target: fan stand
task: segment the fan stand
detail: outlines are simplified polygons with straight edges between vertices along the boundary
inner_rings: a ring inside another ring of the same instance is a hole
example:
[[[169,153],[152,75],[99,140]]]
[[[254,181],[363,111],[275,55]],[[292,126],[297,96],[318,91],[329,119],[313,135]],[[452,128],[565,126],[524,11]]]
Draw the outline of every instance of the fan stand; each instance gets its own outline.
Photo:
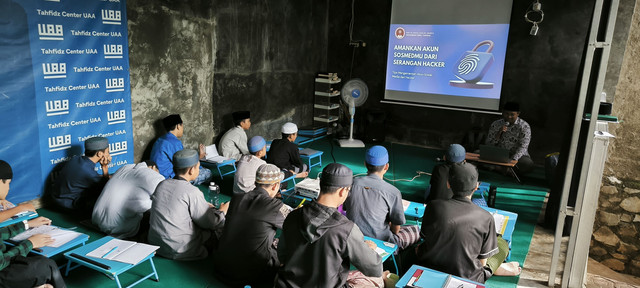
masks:
[[[342,139],[338,140],[338,143],[340,147],[347,148],[363,148],[366,146],[365,145],[361,140],[353,139],[353,127],[354,123],[355,107],[351,106],[350,109],[351,118],[350,121],[350,130],[349,139]]]

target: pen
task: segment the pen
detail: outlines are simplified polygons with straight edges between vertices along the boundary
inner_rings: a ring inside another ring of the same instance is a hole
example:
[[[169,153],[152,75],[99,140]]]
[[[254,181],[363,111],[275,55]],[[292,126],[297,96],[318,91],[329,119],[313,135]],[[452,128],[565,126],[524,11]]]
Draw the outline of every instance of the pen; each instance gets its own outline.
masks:
[[[418,269],[417,269],[412,276],[407,284],[407,286],[413,286],[413,285],[420,277],[423,271],[424,270]]]
[[[119,247],[116,246],[114,247],[102,256],[101,258],[104,258],[114,251]]]
[[[111,267],[107,265],[96,261],[91,259],[75,253],[72,253],[69,255],[78,259],[94,265],[104,269],[106,270],[110,270],[111,268]]]

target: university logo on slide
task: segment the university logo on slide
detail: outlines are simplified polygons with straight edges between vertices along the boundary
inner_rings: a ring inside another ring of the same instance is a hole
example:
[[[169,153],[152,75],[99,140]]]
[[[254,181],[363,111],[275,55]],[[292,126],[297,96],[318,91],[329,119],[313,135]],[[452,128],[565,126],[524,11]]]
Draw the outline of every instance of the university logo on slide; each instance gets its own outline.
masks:
[[[64,36],[63,27],[61,24],[37,24],[38,28],[39,39],[42,40],[64,40]]]
[[[46,106],[46,110],[47,116],[54,116],[58,115],[69,114],[69,102],[68,98],[63,100],[55,100],[47,101],[45,102]]]
[[[72,135],[68,134],[67,135],[63,135],[59,136],[49,137],[48,140],[49,151],[51,152],[68,149],[71,148],[71,136]]]
[[[404,28],[400,27],[398,27],[397,29],[396,27],[395,33],[395,37],[398,39],[403,39],[405,36],[405,32]]]
[[[106,59],[110,59],[123,58],[123,45],[119,44],[106,44],[102,47],[104,47],[104,58]]]
[[[102,23],[105,24],[117,25],[121,25],[122,18],[121,17],[121,11],[117,10],[108,10],[102,9],[104,10],[101,10],[102,19]]]
[[[106,92],[120,92],[124,91],[124,78],[111,78],[109,79],[105,79],[106,81]]]
[[[128,153],[127,152],[127,141],[120,141],[122,142],[109,143],[109,148],[110,154],[111,156],[115,156]]]
[[[126,117],[126,111],[124,110],[117,110],[115,111],[111,111],[107,112],[108,125],[118,124],[125,123]]]
[[[44,79],[65,78],[66,78],[66,63],[42,63],[43,71],[43,75]]]

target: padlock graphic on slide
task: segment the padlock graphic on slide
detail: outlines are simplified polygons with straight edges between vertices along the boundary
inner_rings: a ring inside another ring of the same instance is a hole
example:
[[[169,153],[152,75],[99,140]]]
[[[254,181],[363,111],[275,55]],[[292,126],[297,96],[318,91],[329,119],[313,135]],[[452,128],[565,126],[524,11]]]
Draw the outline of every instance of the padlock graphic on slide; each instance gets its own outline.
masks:
[[[485,40],[480,42],[470,51],[466,51],[455,64],[454,69],[454,75],[461,80],[467,83],[477,83],[482,79],[491,66],[494,61],[494,57],[491,52],[495,44],[490,40]],[[484,52],[477,51],[480,46],[489,45],[488,49]]]

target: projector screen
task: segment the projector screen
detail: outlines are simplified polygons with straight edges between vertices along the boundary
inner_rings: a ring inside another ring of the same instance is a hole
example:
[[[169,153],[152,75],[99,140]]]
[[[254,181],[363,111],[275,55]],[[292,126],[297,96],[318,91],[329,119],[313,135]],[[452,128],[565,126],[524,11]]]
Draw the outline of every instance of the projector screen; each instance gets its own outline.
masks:
[[[447,0],[393,0],[390,29],[385,88],[385,102],[399,102],[407,104],[418,104],[448,108],[463,108],[482,111],[495,111],[499,109],[508,33],[512,4],[512,0]]]

